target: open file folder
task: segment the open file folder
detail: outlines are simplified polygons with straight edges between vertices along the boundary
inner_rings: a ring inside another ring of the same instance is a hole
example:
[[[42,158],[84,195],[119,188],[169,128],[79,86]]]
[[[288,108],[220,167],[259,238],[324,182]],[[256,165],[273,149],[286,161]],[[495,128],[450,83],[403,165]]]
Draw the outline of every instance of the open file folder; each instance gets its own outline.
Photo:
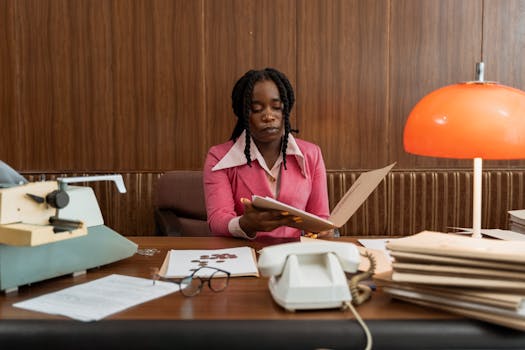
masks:
[[[382,168],[362,173],[345,194],[333,210],[332,213],[328,219],[324,219],[315,215],[281,202],[269,197],[252,196],[252,203],[256,208],[272,209],[286,211],[293,215],[303,218],[303,227],[307,230],[313,232],[318,232],[341,227],[346,223],[395,165],[394,163]]]

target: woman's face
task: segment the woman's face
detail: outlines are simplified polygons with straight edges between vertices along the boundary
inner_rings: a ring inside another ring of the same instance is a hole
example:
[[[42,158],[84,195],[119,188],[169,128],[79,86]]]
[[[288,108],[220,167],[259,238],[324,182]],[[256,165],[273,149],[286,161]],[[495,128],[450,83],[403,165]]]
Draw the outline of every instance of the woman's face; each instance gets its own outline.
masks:
[[[257,145],[276,143],[280,148],[280,143],[284,128],[283,117],[283,104],[281,100],[277,86],[272,80],[264,80],[256,83],[253,89],[249,121],[251,134],[252,138]]]

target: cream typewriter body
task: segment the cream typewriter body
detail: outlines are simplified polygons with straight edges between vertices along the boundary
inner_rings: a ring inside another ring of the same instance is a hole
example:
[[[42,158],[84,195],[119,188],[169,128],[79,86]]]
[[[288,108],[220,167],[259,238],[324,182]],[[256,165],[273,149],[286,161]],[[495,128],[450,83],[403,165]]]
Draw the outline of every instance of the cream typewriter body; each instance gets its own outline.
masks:
[[[27,182],[4,163],[0,163],[0,181],[0,210],[0,291],[10,292],[23,285],[67,274],[78,273],[131,256],[136,252],[137,246],[105,225],[96,197],[91,187],[85,186],[70,186],[69,183],[97,181],[114,181],[120,192],[126,192],[121,175],[112,175],[60,178],[55,181]],[[10,182],[6,183],[6,177]]]

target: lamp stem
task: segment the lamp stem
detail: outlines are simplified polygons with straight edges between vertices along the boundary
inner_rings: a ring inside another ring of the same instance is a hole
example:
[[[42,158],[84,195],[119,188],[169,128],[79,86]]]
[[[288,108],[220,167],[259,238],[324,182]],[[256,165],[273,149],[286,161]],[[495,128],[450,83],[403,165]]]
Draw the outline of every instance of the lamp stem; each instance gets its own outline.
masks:
[[[482,158],[474,158],[474,167],[473,190],[473,225],[472,238],[481,238],[481,213],[482,191]]]
[[[479,82],[483,82],[484,80],[484,62],[479,62],[477,63],[476,64],[476,81]]]

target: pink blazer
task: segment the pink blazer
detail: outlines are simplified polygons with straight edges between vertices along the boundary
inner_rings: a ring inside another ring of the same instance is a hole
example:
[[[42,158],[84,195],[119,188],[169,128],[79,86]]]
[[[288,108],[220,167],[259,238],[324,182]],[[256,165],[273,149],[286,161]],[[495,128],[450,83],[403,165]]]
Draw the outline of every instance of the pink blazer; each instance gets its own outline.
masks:
[[[216,235],[231,236],[228,228],[228,224],[232,218],[243,215],[244,208],[239,199],[244,198],[251,199],[252,195],[266,196],[273,197],[264,170],[259,164],[257,160],[252,161],[252,167],[245,165],[213,171],[211,169],[220,161],[233,145],[232,140],[222,144],[211,147],[207,155],[204,166],[204,188],[208,220],[211,231]],[[315,144],[298,139],[295,140],[305,158],[304,174],[295,155],[287,155],[287,170],[282,169],[279,195],[277,199],[280,201],[324,218],[328,218],[329,214],[326,174],[324,162],[320,148]],[[301,232],[297,228],[285,227],[280,227],[270,232],[257,232],[257,237],[269,236],[274,237],[299,237]]]

